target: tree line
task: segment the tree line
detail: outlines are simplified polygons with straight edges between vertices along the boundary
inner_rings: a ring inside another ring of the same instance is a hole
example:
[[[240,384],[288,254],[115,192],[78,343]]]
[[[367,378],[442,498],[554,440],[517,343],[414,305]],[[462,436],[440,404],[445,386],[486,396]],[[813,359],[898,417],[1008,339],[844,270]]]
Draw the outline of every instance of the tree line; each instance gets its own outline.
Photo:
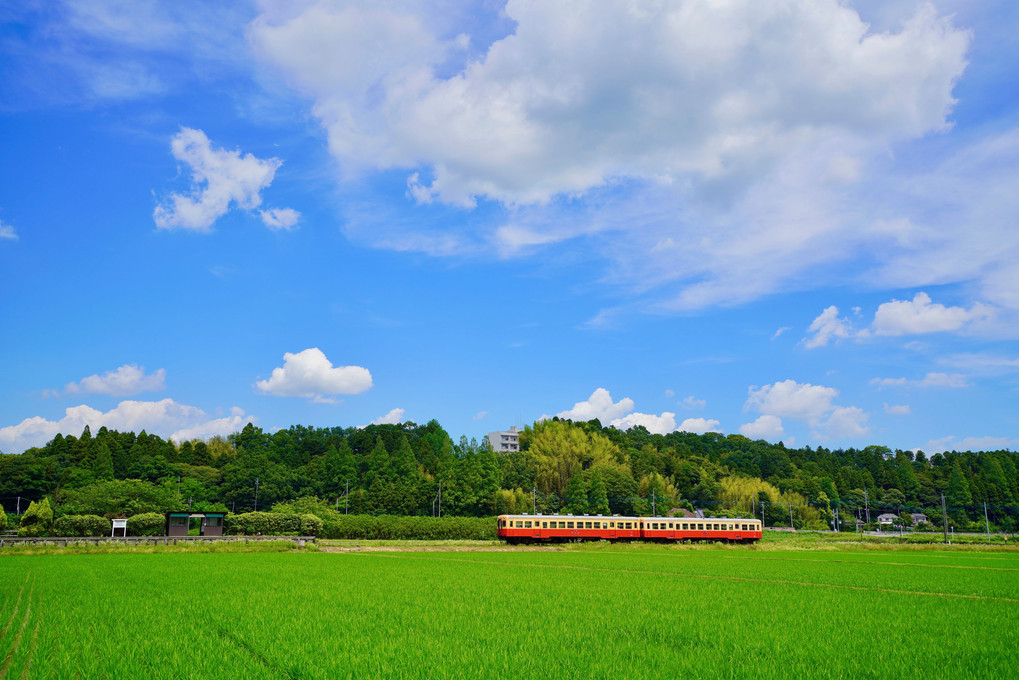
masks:
[[[557,512],[640,515],[663,514],[681,509],[719,516],[763,516],[767,525],[823,528],[886,512],[906,517],[909,512],[923,512],[940,527],[942,494],[952,525],[962,530],[983,525],[985,502],[993,525],[1011,531],[1019,518],[1019,461],[1012,451],[923,453],[870,446],[861,449],[791,448],[738,435],[675,433],[656,435],[639,426],[623,432],[594,420],[580,423],[553,419],[529,425],[520,434],[520,452],[495,453],[486,440],[452,439],[438,422],[373,425],[362,428],[317,428],[296,426],[270,433],[250,424],[234,435],[179,443],[150,434],[86,428],[79,437],[59,435],[45,445],[18,455],[0,455],[0,501],[7,512],[48,497],[56,514],[126,515],[191,508],[242,513],[315,497],[318,506],[349,515],[457,516],[480,517],[503,513]]]

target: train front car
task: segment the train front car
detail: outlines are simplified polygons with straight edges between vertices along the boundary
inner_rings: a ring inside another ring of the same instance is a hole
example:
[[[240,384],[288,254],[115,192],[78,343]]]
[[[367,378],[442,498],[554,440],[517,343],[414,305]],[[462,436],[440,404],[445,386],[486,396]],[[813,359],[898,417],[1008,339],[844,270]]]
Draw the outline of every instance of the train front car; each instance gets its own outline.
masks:
[[[663,542],[688,541],[706,541],[747,543],[761,540],[761,520],[738,518],[657,518],[641,518],[641,533],[644,540]]]

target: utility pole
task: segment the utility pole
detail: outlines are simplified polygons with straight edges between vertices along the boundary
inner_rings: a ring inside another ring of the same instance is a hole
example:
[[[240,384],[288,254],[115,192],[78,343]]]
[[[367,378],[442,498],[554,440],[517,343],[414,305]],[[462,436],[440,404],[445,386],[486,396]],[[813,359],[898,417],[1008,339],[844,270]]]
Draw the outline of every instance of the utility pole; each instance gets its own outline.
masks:
[[[947,512],[944,494],[942,492],[941,497],[941,502],[943,513],[944,542],[948,545],[948,533]]]
[[[254,507],[254,511],[257,512],[257,499],[259,483],[259,478],[256,477],[255,484]]]
[[[990,541],[989,527],[989,523],[987,511],[987,503],[984,501],[985,526],[986,526],[987,534],[988,541]]]
[[[188,506],[188,510],[190,514],[193,498],[191,497],[189,497]]]
[[[438,487],[438,517],[441,518],[441,482],[440,480]]]
[[[761,504],[762,506],[762,528],[764,528],[765,524],[765,501],[762,500]]]
[[[532,488],[532,514],[536,515],[536,484]]]
[[[865,500],[866,518],[866,522],[869,526],[870,522],[869,505],[868,490],[864,489]]]
[[[790,528],[795,530],[793,519],[792,509],[791,502],[789,504],[790,527]]]
[[[20,497],[21,496],[17,497],[17,514],[20,515]]]
[[[348,514],[349,502],[349,480],[345,480],[346,485],[345,496],[345,515]]]
[[[655,491],[656,490],[652,489],[652,515],[657,517],[656,512],[656,504]]]

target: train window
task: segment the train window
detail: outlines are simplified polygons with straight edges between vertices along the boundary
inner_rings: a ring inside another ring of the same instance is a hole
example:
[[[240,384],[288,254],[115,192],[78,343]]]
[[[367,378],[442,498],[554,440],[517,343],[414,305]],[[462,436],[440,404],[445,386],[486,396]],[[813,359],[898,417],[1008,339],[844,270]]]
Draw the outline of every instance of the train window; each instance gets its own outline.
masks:
[[[601,527],[601,522],[596,522],[598,521],[594,522],[594,528],[596,529],[600,529]]]
[[[609,522],[608,525],[609,527],[614,529],[615,527],[615,522],[613,521],[614,522]]]
[[[702,523],[698,523],[697,525],[697,529],[700,530],[704,530],[704,526]]]
[[[668,527],[671,531],[674,527],[672,522],[671,522],[669,524],[668,522]]]
[[[544,521],[540,524],[542,524],[542,528],[547,528],[548,524],[547,521]]]
[[[626,529],[632,529],[633,527],[631,522],[627,522],[626,525]]]
[[[714,530],[719,531],[717,530],[721,530],[721,525],[719,524],[715,524],[714,526]]]
[[[586,522],[585,524],[585,528],[588,529],[594,528],[593,527],[592,522]]]
[[[525,521],[525,528],[532,528],[532,524],[531,521]]]
[[[561,521],[558,523],[560,529],[565,529],[566,527],[566,523],[565,521]]]
[[[574,528],[574,524],[572,521],[568,521],[570,522],[567,522],[567,528]]]

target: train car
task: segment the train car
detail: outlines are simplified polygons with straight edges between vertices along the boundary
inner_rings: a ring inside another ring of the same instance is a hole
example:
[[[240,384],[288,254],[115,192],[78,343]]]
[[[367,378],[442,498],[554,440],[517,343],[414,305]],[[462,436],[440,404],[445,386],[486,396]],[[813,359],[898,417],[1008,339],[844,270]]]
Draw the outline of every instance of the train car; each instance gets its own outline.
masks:
[[[497,536],[511,544],[549,542],[565,542],[591,540],[641,540],[667,542],[698,541],[753,542],[761,539],[761,520],[737,518],[652,518],[609,516],[567,515],[502,515],[497,518]]]
[[[644,540],[665,542],[686,541],[719,541],[744,543],[755,542],[762,538],[762,522],[756,519],[734,518],[659,518],[641,518],[641,536]]]
[[[579,516],[555,515],[502,515],[497,518],[497,536],[510,543],[564,542],[590,540],[637,540],[641,538],[640,517],[602,516],[583,515]]]

